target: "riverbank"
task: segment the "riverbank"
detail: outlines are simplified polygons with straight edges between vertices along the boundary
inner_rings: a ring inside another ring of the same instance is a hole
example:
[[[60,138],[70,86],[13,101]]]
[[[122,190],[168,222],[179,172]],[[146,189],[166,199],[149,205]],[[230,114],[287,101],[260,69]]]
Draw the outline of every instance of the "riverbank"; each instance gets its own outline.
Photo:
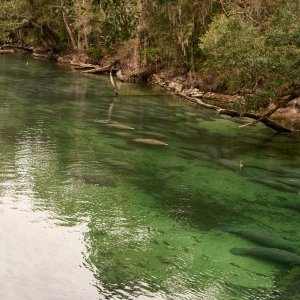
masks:
[[[51,49],[14,46],[20,51],[30,52],[35,59],[51,60],[59,63],[68,65],[84,74],[99,74],[104,73],[109,74],[111,70],[117,78],[122,82],[133,83],[147,83],[153,86],[158,86],[164,91],[178,96],[199,104],[205,107],[215,109],[219,115],[221,111],[226,114],[227,109],[232,113],[228,114],[233,117],[237,115],[242,116],[247,115],[257,120],[253,123],[259,122],[267,114],[269,118],[280,124],[278,132],[300,131],[300,98],[294,99],[282,108],[277,109],[271,114],[267,113],[274,108],[273,102],[268,106],[257,111],[245,110],[247,99],[251,98],[255,99],[258,95],[256,92],[247,90],[245,91],[228,91],[225,86],[220,83],[215,82],[213,78],[209,78],[196,73],[187,72],[181,69],[170,69],[157,66],[149,66],[142,67],[137,63],[133,53],[126,51],[119,50],[113,55],[107,56],[97,61],[94,60],[85,54],[77,55],[73,53],[56,53]],[[5,53],[11,53],[8,45],[2,48]],[[277,131],[277,127],[269,126]]]
[[[268,107],[262,108],[258,111],[242,111],[240,108],[246,107],[247,98],[255,99],[257,95],[254,91],[234,92],[230,92],[220,83],[214,82],[213,78],[203,77],[195,73],[191,74],[181,69],[169,69],[156,66],[149,66],[143,67],[139,66],[135,59],[133,54],[126,51],[119,51],[114,55],[105,57],[95,63],[92,59],[85,55],[75,57],[73,54],[67,54],[57,57],[57,62],[70,65],[85,74],[99,74],[104,73],[109,74],[111,69],[120,82],[135,83],[147,83],[155,87],[159,87],[164,91],[196,103],[204,107],[211,109],[215,109],[218,113],[228,114],[233,117],[237,115],[242,116],[247,116],[256,120],[255,122],[260,121],[270,110],[274,109],[275,104],[271,103]],[[283,108],[277,109],[273,114],[269,115],[271,126],[266,121],[266,125],[280,132],[296,131],[300,131],[300,98],[293,100]],[[275,123],[273,127],[272,121],[279,124],[278,129]]]

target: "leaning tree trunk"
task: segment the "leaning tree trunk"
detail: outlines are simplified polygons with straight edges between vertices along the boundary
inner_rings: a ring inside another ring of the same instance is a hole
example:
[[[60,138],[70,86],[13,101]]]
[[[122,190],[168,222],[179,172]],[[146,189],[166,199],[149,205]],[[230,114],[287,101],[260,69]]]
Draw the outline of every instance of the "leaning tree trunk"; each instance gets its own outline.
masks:
[[[64,4],[63,0],[61,0],[61,6],[63,19],[64,25],[65,27],[71,42],[73,50],[77,51],[77,43],[73,32],[69,24],[67,16],[64,8]]]
[[[257,122],[253,122],[245,125],[253,125],[259,122],[263,123],[263,124],[272,129],[278,132],[285,133],[289,133],[293,131],[280,125],[273,121],[268,118],[273,113],[279,108],[279,106],[262,116],[251,113],[246,113],[248,112],[242,113],[234,110],[228,109],[224,109],[220,107],[206,103],[201,100],[200,99],[188,96],[182,93],[177,93],[175,94],[179,96],[196,103],[202,107],[209,109],[214,110],[220,115],[227,115],[233,117],[244,117],[253,119]]]

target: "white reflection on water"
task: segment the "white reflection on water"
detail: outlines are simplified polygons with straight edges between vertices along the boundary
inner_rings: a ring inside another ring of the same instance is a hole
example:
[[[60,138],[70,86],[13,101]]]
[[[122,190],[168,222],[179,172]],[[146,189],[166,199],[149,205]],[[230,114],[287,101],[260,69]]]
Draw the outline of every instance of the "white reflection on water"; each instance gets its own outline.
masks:
[[[2,164],[1,169],[3,178],[1,184],[0,201],[1,205],[0,216],[0,237],[1,241],[0,252],[0,299],[45,300],[56,300],[67,299],[78,300],[99,298],[97,289],[93,286],[94,280],[92,272],[84,267],[82,254],[85,250],[81,233],[86,229],[82,226],[70,227],[59,227],[54,225],[54,221],[49,214],[43,211],[33,211],[32,204],[34,197],[33,187],[34,183],[33,171],[36,160],[34,156],[32,141],[24,139],[17,147],[15,157],[15,164]],[[11,174],[15,173],[14,178],[5,178],[5,174]]]

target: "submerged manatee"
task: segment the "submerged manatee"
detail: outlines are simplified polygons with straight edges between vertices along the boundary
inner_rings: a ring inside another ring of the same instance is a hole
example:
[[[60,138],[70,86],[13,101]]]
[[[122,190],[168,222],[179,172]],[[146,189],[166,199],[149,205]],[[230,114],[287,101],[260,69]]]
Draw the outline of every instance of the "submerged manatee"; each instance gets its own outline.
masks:
[[[250,249],[242,248],[234,248],[230,250],[230,252],[235,255],[250,256],[272,261],[283,264],[286,264],[290,266],[300,265],[300,256],[297,255],[288,251],[275,248],[254,248]]]
[[[286,178],[278,177],[274,179],[274,180],[286,185],[291,186],[289,187],[293,187],[300,190],[300,179],[296,178]]]
[[[153,139],[144,139],[140,138],[142,139],[133,139],[133,143],[134,142],[142,144],[157,146],[165,146],[169,145],[165,143],[165,142]]]
[[[300,212],[300,205],[299,201],[298,203],[290,203],[292,202],[288,203],[280,204],[277,206],[290,209],[295,210],[299,212]]]
[[[243,167],[242,163],[240,162],[233,161],[226,159],[216,159],[216,162],[220,165],[224,167],[233,171],[241,171]]]
[[[221,152],[219,148],[212,146],[207,146],[204,151],[207,155],[208,155],[213,159],[221,159]]]
[[[281,191],[293,193],[297,192],[297,189],[295,188],[280,182],[272,180],[267,180],[255,178],[251,178],[252,181],[268,186]]]
[[[134,167],[128,163],[123,161],[118,161],[111,159],[106,159],[102,162],[107,165],[112,167],[116,169],[124,170],[129,171],[133,171],[134,169]]]
[[[265,231],[261,230],[249,229],[241,229],[229,228],[225,228],[224,230],[231,233],[238,235],[249,240],[268,247],[281,249],[284,250],[295,252],[296,248],[293,244],[270,232]]]
[[[126,130],[134,130],[134,128],[127,125],[121,124],[107,124],[106,126],[109,128],[115,129]]]
[[[192,150],[181,150],[180,153],[183,157],[190,158],[198,159],[203,160],[211,160],[210,156],[205,153]]]
[[[75,179],[76,179],[88,184],[91,184],[103,187],[116,187],[116,184],[111,180],[103,175],[99,174],[92,173],[72,172],[74,173],[69,173],[68,175]]]

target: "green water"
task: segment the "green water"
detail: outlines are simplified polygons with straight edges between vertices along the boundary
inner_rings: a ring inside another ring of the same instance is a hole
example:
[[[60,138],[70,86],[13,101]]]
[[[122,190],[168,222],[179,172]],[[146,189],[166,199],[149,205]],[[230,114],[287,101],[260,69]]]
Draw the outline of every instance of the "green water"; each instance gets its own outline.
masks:
[[[85,76],[68,68],[17,56],[0,56],[0,63],[0,262],[0,299],[60,300],[65,299],[203,299],[208,300],[299,299],[295,287],[299,282],[300,270],[279,263],[230,253],[231,248],[253,248],[263,246],[229,232],[225,228],[238,228],[270,231],[300,248],[299,213],[300,199],[300,135],[280,135],[261,125],[242,129],[238,127],[244,121],[216,116],[214,112],[207,111],[148,87],[122,84],[120,92],[121,97],[115,98],[108,77]],[[164,141],[169,146],[156,146],[139,144],[132,141],[137,138],[150,138]],[[115,123],[130,126],[134,130],[114,129],[106,125]]]

